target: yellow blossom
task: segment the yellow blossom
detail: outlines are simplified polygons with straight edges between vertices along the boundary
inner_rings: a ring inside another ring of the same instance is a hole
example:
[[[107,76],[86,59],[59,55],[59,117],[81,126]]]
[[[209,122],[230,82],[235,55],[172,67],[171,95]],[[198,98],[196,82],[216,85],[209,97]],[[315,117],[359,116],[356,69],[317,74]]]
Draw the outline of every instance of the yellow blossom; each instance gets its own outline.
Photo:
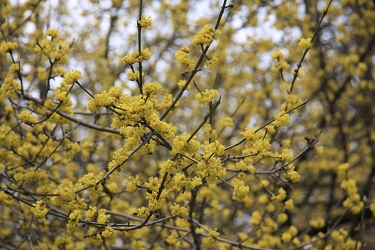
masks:
[[[289,216],[285,213],[280,213],[277,217],[277,222],[281,224],[287,221],[288,217]]]
[[[100,223],[107,223],[108,219],[110,218],[110,214],[106,214],[107,210],[106,212],[106,209],[99,209],[98,211],[98,215],[97,222]]]
[[[197,99],[199,103],[203,104],[212,102],[213,98],[218,98],[219,96],[219,94],[218,90],[214,89],[208,89],[204,91],[204,92],[196,94],[195,98]]]
[[[48,209],[47,209],[46,205],[44,205],[42,200],[40,200],[35,203],[34,202],[32,209],[31,207],[31,212],[36,216],[39,218],[44,218],[47,213],[48,213]]]
[[[150,211],[145,207],[140,207],[142,208],[138,208],[137,215],[137,217],[143,219],[147,218],[150,213]]]
[[[292,171],[288,171],[287,174],[288,179],[289,179],[293,182],[297,182],[299,181],[301,177],[298,172],[297,172],[293,170]]]
[[[208,70],[213,70],[219,62],[219,58],[218,58],[216,53],[214,53],[211,59],[206,61],[204,65]]]
[[[118,86],[114,86],[112,87],[111,87],[108,93],[109,96],[114,97],[120,97],[121,93],[122,87]]]
[[[90,205],[89,210],[86,211],[86,220],[90,220],[94,218],[96,216],[97,212],[97,208],[93,206],[91,206]]]
[[[6,98],[17,98],[18,96],[19,91],[21,90],[21,86],[19,82],[15,80],[12,76],[9,75],[5,77],[5,78],[1,85],[0,90],[0,94],[4,96]]]
[[[293,208],[294,208],[293,200],[291,199],[287,200],[284,204],[284,209],[289,210]]]
[[[290,65],[284,60],[279,60],[281,61],[276,61],[273,67],[272,66],[272,70],[277,72],[280,71],[285,71],[289,69],[290,67]]]
[[[105,230],[102,232],[102,236],[106,238],[113,238],[115,236],[115,232],[114,229],[109,226],[106,226]]]
[[[201,31],[199,31],[197,35],[195,35],[193,39],[193,43],[196,45],[202,44],[209,45],[211,44],[213,40],[217,40],[220,37],[221,33],[219,30],[215,30],[211,25],[206,24]]]
[[[296,75],[300,78],[302,78],[304,73],[303,69],[301,68],[297,69],[299,70],[295,69],[291,72],[293,73],[291,74]]]
[[[36,121],[35,115],[34,117],[29,111],[25,110],[24,110],[22,111],[18,114],[18,118],[22,121],[26,123],[35,123]]]
[[[150,16],[148,16],[144,14],[142,14],[141,18],[142,19],[138,21],[138,23],[141,27],[146,28],[152,25],[152,17]]]
[[[278,190],[278,191],[277,195],[272,195],[271,199],[274,200],[276,200],[278,202],[282,202],[286,197],[286,191],[282,188],[280,187]]]
[[[126,191],[131,192],[135,192],[140,184],[139,177],[137,174],[135,177],[131,176],[128,177],[128,181],[126,187]]]
[[[195,61],[188,57],[190,56],[189,55],[190,49],[187,47],[181,47],[180,50],[175,53],[175,57],[177,61],[178,65],[182,67],[188,71],[193,71],[195,66],[194,62]]]
[[[279,50],[277,50],[270,56],[274,59],[280,59],[284,57],[284,54]]]
[[[310,226],[316,229],[319,229],[324,227],[325,225],[325,219],[323,218],[316,218],[318,219],[313,219],[309,221]]]
[[[46,35],[51,37],[53,38],[57,38],[59,36],[59,32],[56,30],[52,28],[50,29],[46,32]]]
[[[315,150],[315,155],[318,156],[322,156],[324,152],[324,147],[322,146],[318,146],[320,147],[316,147]]]
[[[15,42],[2,42],[0,46],[0,53],[5,54],[17,48],[18,46],[19,45]]]
[[[283,113],[285,112],[282,112],[276,115],[275,116],[275,122],[274,120],[273,125],[277,128],[282,128],[280,127],[286,126],[288,125],[290,120],[289,118],[289,114]]]
[[[75,231],[77,226],[81,219],[81,212],[78,210],[74,210],[70,213],[69,218],[69,220],[67,224],[67,228],[69,232],[73,232]]]
[[[127,77],[129,81],[135,81],[139,79],[140,78],[140,74],[138,70],[134,70],[134,71],[135,72],[131,71],[127,73]]]
[[[234,186],[234,191],[232,197],[233,200],[242,201],[246,196],[249,191],[249,186],[246,185],[245,187],[244,182],[240,181],[238,184]]]
[[[11,73],[15,73],[15,72],[23,70],[23,66],[19,63],[12,63],[9,68],[9,72]]]
[[[79,78],[81,77],[81,72],[78,70],[74,70],[72,71],[68,71],[64,76],[64,82],[69,85],[75,83],[78,79]]]
[[[141,62],[144,60],[149,60],[151,56],[151,53],[148,48],[141,50],[141,54],[139,51],[134,51],[130,54],[127,55],[122,58],[122,62],[126,64],[132,65],[132,64]]]
[[[298,44],[298,46],[305,50],[306,49],[310,49],[312,45],[311,40],[311,38],[301,38]]]
[[[220,120],[221,125],[225,127],[232,127],[234,126],[233,119],[231,117],[227,116],[226,116]]]
[[[157,82],[145,82],[143,86],[143,93],[146,95],[154,95],[158,94],[162,92],[163,88],[161,84]]]

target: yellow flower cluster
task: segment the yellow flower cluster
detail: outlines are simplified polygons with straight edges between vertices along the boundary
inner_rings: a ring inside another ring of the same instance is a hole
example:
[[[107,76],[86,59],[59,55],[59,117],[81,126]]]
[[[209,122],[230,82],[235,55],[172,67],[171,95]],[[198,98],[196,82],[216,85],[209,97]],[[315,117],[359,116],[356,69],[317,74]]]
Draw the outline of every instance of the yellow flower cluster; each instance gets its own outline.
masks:
[[[272,195],[271,199],[281,203],[286,197],[286,195],[287,195],[285,190],[284,189],[280,187],[278,190],[278,192],[275,196],[275,194]]]
[[[100,234],[96,234],[94,235],[90,237],[89,238],[89,242],[90,240],[91,244],[96,245],[98,245],[103,242],[102,236]],[[89,229],[88,233],[93,233],[96,229],[93,227]]]
[[[284,56],[284,54],[279,50],[277,50],[270,56],[274,59],[282,59]]]
[[[55,29],[51,29],[46,32],[46,35],[51,37],[51,40],[48,39],[44,39],[38,43],[34,49],[35,52],[40,53],[46,56],[55,62],[59,62],[60,64],[64,64],[67,62],[68,58],[68,54],[70,50],[68,46],[62,41],[55,41],[54,38],[57,38],[59,34]]]
[[[144,207],[138,208],[137,213],[137,217],[143,219],[144,219],[148,217],[150,213],[149,209],[143,206]]]
[[[324,151],[324,147],[322,146],[318,146],[320,147],[316,147],[315,150],[315,155],[318,157],[323,155]]]
[[[172,231],[172,233],[167,235],[165,241],[168,245],[168,248],[173,250],[177,250],[180,249],[181,244],[181,240],[178,239],[180,238],[179,235],[174,231]]]
[[[70,85],[76,82],[81,76],[81,72],[78,70],[74,70],[67,72],[64,76],[64,82],[68,85]]]
[[[374,199],[370,206],[370,209],[374,217],[375,217],[375,199]]]
[[[134,70],[134,71],[135,72],[131,71],[127,73],[127,77],[129,81],[135,81],[139,79],[140,77],[140,72],[138,70]]]
[[[90,221],[91,220],[96,216],[97,212],[97,208],[93,206],[90,206],[88,210],[87,210],[85,214],[86,218],[86,220]]]
[[[256,132],[255,133],[256,129],[254,128],[250,128],[252,129],[247,128],[246,127],[244,132],[241,132],[242,135],[246,140],[254,142],[255,141],[259,138],[259,134],[258,136]]]
[[[63,82],[62,82],[60,87],[59,87],[54,90],[55,100],[67,105],[70,106],[72,103],[70,99],[70,94],[68,92],[68,86]]]
[[[207,249],[211,248],[215,246],[216,238],[220,236],[220,233],[215,230],[210,229],[209,232],[210,237],[206,237],[202,239],[202,244],[205,249]]]
[[[182,133],[184,134],[179,135],[174,138],[172,143],[173,147],[173,148],[171,151],[171,155],[175,155],[178,153],[182,153],[193,154],[197,152],[200,147],[200,143],[193,138],[187,144],[187,141],[190,136],[190,135],[186,133]]]
[[[344,163],[340,164],[337,168],[337,172],[338,176],[340,176],[344,178],[346,178],[348,171],[350,167],[350,164],[348,163]]]
[[[17,48],[18,48],[18,44],[15,42],[2,42],[0,46],[0,53],[5,54]]]
[[[60,87],[59,87],[54,90],[55,100],[60,102],[60,106],[59,110],[60,110],[68,114],[71,114],[72,112],[71,107],[73,103],[71,100],[69,90],[70,89],[67,83],[66,83],[64,79],[61,83]],[[51,105],[50,109],[54,108],[55,107]],[[55,115],[51,117],[53,118],[56,115],[57,117],[57,114],[54,114]]]
[[[285,213],[280,213],[277,217],[277,222],[281,224],[286,222],[288,219],[288,215]]]
[[[75,193],[73,184],[70,182],[68,183],[66,183],[60,184],[58,188],[55,193],[60,195],[58,196],[53,196],[51,199],[51,201],[53,205],[62,206],[67,205],[67,203],[73,200],[75,200],[74,199],[76,195]]]
[[[251,158],[251,162],[250,163],[255,161],[264,157],[268,158],[269,157],[274,157],[274,156],[270,150],[271,145],[269,140],[265,136],[265,132],[261,130],[257,132],[257,129],[251,128],[253,129],[245,128],[245,132],[241,132],[242,136],[243,135],[247,142],[246,147],[243,151],[242,153],[245,154],[252,154],[257,153],[257,156]]]
[[[107,212],[107,210],[105,209],[99,209],[98,212],[97,222],[100,223],[104,224],[105,222],[106,224],[109,219],[110,217],[110,214],[106,214]]]
[[[195,61],[190,58],[189,57],[190,49],[187,47],[181,47],[180,50],[175,53],[175,57],[180,67],[184,68],[185,69],[190,72],[191,71],[193,71],[195,66],[194,62]]]
[[[215,30],[211,25],[207,24],[206,24],[201,31],[199,31],[197,35],[195,35],[193,39],[193,43],[196,45],[202,44],[209,45],[214,41],[212,40],[216,40],[220,37],[221,33],[219,30]]]
[[[70,232],[74,232],[76,230],[77,226],[80,221],[82,217],[81,212],[78,210],[74,210],[70,213],[69,218],[69,220],[67,224],[67,230]]]
[[[212,140],[216,140],[218,137],[218,135],[217,130],[212,128],[211,124],[206,123],[203,127],[204,132],[207,134],[208,138]]]
[[[145,82],[143,86],[143,94],[146,95],[151,95],[153,96],[159,94],[163,91],[163,88],[161,84],[157,82]]]
[[[12,63],[9,68],[9,72],[11,73],[15,73],[15,72],[23,70],[23,66],[19,63]]]
[[[283,148],[281,153],[280,156],[282,159],[282,161],[289,162],[292,160],[293,156],[293,155],[290,149],[284,148]],[[289,170],[293,170],[294,168],[294,166],[292,167],[293,166],[289,167]]]
[[[11,196],[7,194],[2,190],[0,190],[0,202],[6,206],[10,206],[9,207],[18,204],[14,201],[16,200]]]
[[[282,241],[286,243],[291,242],[294,237],[297,236],[298,232],[298,229],[293,225],[289,227],[287,231],[283,233],[281,237]]]
[[[114,229],[109,226],[106,226],[105,230],[102,232],[102,236],[106,238],[111,238],[115,237],[116,234],[115,233]]]
[[[27,123],[35,123],[36,121],[36,117],[32,115],[29,111],[25,110],[21,111],[18,115],[18,119],[19,119],[24,122]]]
[[[335,243],[335,247],[333,248],[325,248],[328,249],[357,249],[355,248],[361,249],[362,243],[359,241],[353,240],[352,238],[348,237],[348,233],[345,229],[341,228],[338,230],[334,230],[331,235],[332,235],[332,238]]]
[[[364,203],[361,199],[359,193],[358,195],[358,190],[356,185],[356,181],[352,179],[347,179],[349,180],[343,180],[341,183],[340,187],[346,190],[348,194],[348,197],[344,200],[343,205],[344,207],[348,208],[355,214],[357,214],[361,212],[363,208],[364,204]]]
[[[285,210],[289,210],[294,208],[294,203],[292,199],[287,200],[284,204],[284,208]]]
[[[292,171],[288,171],[287,174],[288,179],[292,181],[293,182],[297,182],[299,181],[301,177],[299,173],[297,171],[291,170]]]
[[[323,228],[325,225],[325,219],[323,218],[316,218],[318,219],[313,219],[309,221],[309,225],[314,228],[317,229]]]
[[[94,95],[94,99],[91,99],[88,104],[88,109],[89,109],[91,113],[93,113],[97,110],[98,110],[102,107],[108,107],[113,105],[115,101],[121,94],[121,87],[115,86],[113,87],[111,87],[108,93],[104,90],[102,93]]]
[[[144,14],[142,14],[141,18],[142,19],[138,21],[138,23],[141,27],[146,28],[152,25],[152,17],[150,16],[148,16]]]
[[[191,190],[198,186],[202,185],[202,178],[196,176],[192,178],[192,179],[188,177],[181,173],[176,173],[173,177],[173,183],[179,188],[187,190]]]
[[[258,225],[260,224],[262,220],[262,216],[259,211],[255,210],[256,211],[253,211],[251,215],[250,224],[254,225]]]
[[[220,124],[224,127],[233,127],[234,125],[232,117],[226,116],[224,118],[220,119]]]
[[[17,98],[18,96],[18,94],[21,89],[20,83],[13,78],[13,77],[9,75],[7,76],[6,76],[0,88],[0,95],[4,98]]]
[[[217,89],[206,89],[205,91],[197,94],[196,95],[195,97],[198,102],[202,104],[208,103],[212,102],[213,99],[219,97],[219,93]]]
[[[283,112],[280,113],[274,116],[275,121],[272,124],[277,128],[279,129],[284,126],[287,126],[288,125],[290,121],[289,116],[290,115]]]
[[[77,186],[80,188],[86,187],[90,187],[88,190],[89,199],[94,200],[101,194],[103,190],[103,186],[101,185],[96,185],[101,176],[101,173],[98,174],[100,175],[95,175],[94,173],[90,172],[81,177],[77,182]]]
[[[215,157],[209,157],[213,155],[208,150],[203,157],[204,157],[205,160],[199,162],[196,166],[196,171],[198,176],[202,178],[206,178],[207,182],[210,184],[212,184],[216,182],[218,176],[221,177],[225,176],[225,169],[222,168],[222,164],[220,159]]]
[[[272,68],[272,70],[277,72],[281,71],[285,71],[289,69],[290,67],[290,66],[286,61],[282,59],[283,60],[280,60],[276,61]]]
[[[202,145],[202,147],[205,151],[205,155],[209,155],[216,154],[214,155],[222,156],[224,153],[225,147],[217,141],[214,141],[206,145]]]
[[[131,192],[135,192],[140,184],[139,177],[137,174],[135,177],[131,176],[128,177],[128,181],[126,185],[126,191]]]
[[[133,51],[132,54],[129,54],[125,56],[121,59],[123,63],[130,65],[141,62],[145,60],[149,60],[151,56],[151,53],[148,48],[141,50],[141,54],[139,51]]]
[[[208,70],[212,70],[217,66],[219,62],[219,58],[218,58],[216,53],[214,53],[211,59],[206,61],[204,65]]]
[[[245,186],[243,180],[236,185],[234,187],[234,193],[233,191],[232,199],[238,201],[242,201],[246,196],[249,191],[249,186],[246,185]]]
[[[305,50],[306,49],[310,49],[312,47],[311,38],[301,38],[298,44],[298,46]]]
[[[297,70],[293,70],[292,73],[293,75],[297,75],[297,77],[302,78],[304,73],[303,69],[301,68],[299,68],[297,72]]]
[[[56,30],[52,28],[50,29],[46,32],[46,35],[51,37],[53,38],[57,38],[59,36],[59,32]]]
[[[48,213],[48,209],[47,209],[46,205],[44,205],[42,200],[38,200],[35,204],[34,202],[32,209],[31,207],[31,212],[36,216],[39,218],[44,218],[47,213]]]
[[[183,207],[178,204],[174,203],[171,207],[171,214],[173,215],[177,215],[181,217],[182,218],[186,219],[188,216],[188,209],[185,207]]]

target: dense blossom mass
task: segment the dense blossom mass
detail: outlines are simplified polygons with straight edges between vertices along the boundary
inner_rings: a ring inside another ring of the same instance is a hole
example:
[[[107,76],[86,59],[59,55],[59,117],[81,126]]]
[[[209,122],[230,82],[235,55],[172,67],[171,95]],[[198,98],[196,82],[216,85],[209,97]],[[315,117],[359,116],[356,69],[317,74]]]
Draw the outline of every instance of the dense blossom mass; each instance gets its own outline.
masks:
[[[4,1],[0,5],[0,249],[197,249],[374,249],[375,183],[375,108],[375,8],[374,1],[299,1],[293,0],[269,1],[124,1],[120,0],[60,1]]]

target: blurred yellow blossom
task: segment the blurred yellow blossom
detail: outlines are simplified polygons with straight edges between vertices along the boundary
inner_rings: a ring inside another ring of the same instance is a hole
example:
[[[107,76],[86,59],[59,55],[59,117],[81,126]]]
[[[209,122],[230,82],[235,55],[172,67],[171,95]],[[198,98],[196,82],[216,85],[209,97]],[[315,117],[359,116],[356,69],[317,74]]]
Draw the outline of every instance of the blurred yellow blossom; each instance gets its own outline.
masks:
[[[42,200],[40,200],[35,203],[34,202],[32,209],[31,207],[31,212],[36,216],[39,218],[44,218],[45,216],[48,212],[48,210],[45,204],[44,205]]]
[[[306,49],[310,49],[312,45],[311,40],[311,38],[301,38],[298,44],[298,46],[305,50]]]

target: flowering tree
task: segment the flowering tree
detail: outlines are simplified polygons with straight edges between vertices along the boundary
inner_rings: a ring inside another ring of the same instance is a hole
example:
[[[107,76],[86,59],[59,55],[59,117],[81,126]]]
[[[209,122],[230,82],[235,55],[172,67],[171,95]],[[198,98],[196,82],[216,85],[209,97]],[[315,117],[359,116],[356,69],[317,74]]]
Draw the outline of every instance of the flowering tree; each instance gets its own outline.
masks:
[[[370,232],[374,230],[375,124],[374,94],[375,8],[373,1],[293,1],[143,1],[51,1],[31,0],[27,1],[2,1],[1,6],[0,168],[1,173],[0,208],[0,246],[4,249],[321,249],[347,249],[374,248],[375,244]]]

